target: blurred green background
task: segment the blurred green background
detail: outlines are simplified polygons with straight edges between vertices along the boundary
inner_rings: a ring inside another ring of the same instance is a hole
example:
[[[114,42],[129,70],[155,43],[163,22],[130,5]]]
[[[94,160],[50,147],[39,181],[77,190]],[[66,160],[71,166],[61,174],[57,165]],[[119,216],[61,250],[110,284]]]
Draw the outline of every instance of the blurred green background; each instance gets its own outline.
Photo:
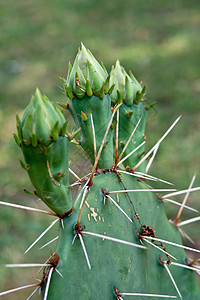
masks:
[[[102,60],[108,71],[118,58],[127,71],[131,69],[138,80],[147,85],[147,94],[146,99],[148,103],[157,102],[155,108],[150,111],[146,129],[147,143],[147,149],[151,147],[177,117],[181,114],[182,118],[176,127],[163,143],[159,150],[158,155],[150,171],[153,175],[173,182],[178,189],[187,188],[194,172],[198,173],[194,186],[200,186],[200,157],[199,153],[200,143],[200,2],[196,0],[175,0],[171,1],[161,0],[109,0],[75,0],[71,1],[61,0],[1,0],[0,7],[1,32],[0,37],[0,200],[37,207],[45,208],[43,204],[23,192],[23,188],[32,188],[25,171],[21,169],[18,160],[21,154],[12,137],[12,133],[15,132],[15,118],[16,112],[22,115],[23,110],[38,86],[52,101],[66,101],[61,89],[60,75],[66,77],[68,60],[73,61],[81,41],[91,50],[98,60]],[[58,234],[55,226],[27,255],[23,255],[24,251],[41,232],[49,225],[53,218],[38,214],[1,206],[0,211],[0,291],[35,282],[36,269],[4,269],[3,264],[7,263],[44,262],[50,255],[50,249],[38,250],[43,244]],[[88,166],[83,167],[83,155],[72,148],[71,163],[72,168],[81,176],[88,170]],[[196,243],[197,247],[200,247],[199,235],[200,223],[196,223],[185,227],[186,232],[192,236]],[[25,299],[32,292],[30,290],[5,296],[4,299]],[[200,210],[199,192],[191,194],[189,204]],[[166,205],[169,217],[173,218],[177,212],[177,207]],[[182,220],[197,215],[184,212]],[[39,295],[35,295],[32,299],[39,299]],[[50,247],[54,251],[55,243]],[[176,199],[181,201],[183,197]]]

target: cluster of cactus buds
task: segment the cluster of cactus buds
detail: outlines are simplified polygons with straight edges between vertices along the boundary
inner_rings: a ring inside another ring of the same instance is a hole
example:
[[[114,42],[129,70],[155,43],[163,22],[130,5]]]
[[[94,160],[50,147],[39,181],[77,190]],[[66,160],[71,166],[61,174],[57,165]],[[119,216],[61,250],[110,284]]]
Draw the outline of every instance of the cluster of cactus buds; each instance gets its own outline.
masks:
[[[22,150],[25,161],[20,163],[28,173],[35,189],[34,193],[44,201],[57,217],[50,227],[60,220],[59,231],[58,243],[54,254],[46,265],[41,283],[36,285],[36,289],[41,288],[44,300],[66,299],[118,299],[142,299],[154,297],[159,298],[181,298],[191,300],[199,300],[200,294],[194,272],[199,273],[199,267],[194,261],[189,263],[184,249],[200,253],[200,250],[185,246],[182,243],[178,222],[181,212],[173,223],[168,222],[163,205],[165,200],[180,205],[182,209],[189,207],[168,198],[200,189],[195,188],[178,192],[168,188],[155,189],[150,185],[152,181],[160,181],[166,184],[171,184],[148,174],[150,161],[147,166],[147,158],[152,154],[154,156],[161,142],[180,119],[178,118],[149,152],[145,154],[145,123],[149,107],[143,104],[145,89],[135,78],[132,73],[128,75],[118,60],[109,75],[103,64],[99,64],[90,51],[82,45],[75,59],[73,67],[69,64],[67,79],[62,79],[67,98],[67,104],[60,105],[69,110],[75,122],[81,139],[77,144],[81,147],[92,164],[91,173],[82,179],[71,171],[78,180],[69,186],[69,147],[75,135],[66,134],[66,121],[62,112],[37,90],[35,95],[24,112],[21,122],[17,116],[18,135],[14,138]],[[79,186],[77,198],[72,202],[71,188]],[[158,197],[163,191],[167,194]]]

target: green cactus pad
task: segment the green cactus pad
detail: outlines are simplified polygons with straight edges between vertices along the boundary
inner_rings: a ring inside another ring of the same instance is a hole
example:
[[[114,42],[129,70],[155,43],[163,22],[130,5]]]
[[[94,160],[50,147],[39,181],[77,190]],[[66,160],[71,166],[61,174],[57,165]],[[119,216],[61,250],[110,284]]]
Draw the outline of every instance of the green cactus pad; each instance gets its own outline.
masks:
[[[67,137],[59,137],[58,141],[52,144],[50,153],[48,155],[44,153],[43,149],[40,146],[36,147],[28,146],[22,143],[22,149],[25,159],[26,163],[30,166],[28,173],[32,183],[36,190],[37,196],[43,200],[47,206],[60,216],[64,216],[66,213],[72,209],[72,204],[71,193],[68,188],[69,182],[68,168],[69,162],[68,164],[69,145],[70,143]],[[65,175],[59,178],[59,174],[63,174]],[[60,152],[63,155],[59,155]]]
[[[145,91],[132,74],[128,75],[118,61],[109,75],[103,65],[98,63],[89,50],[82,45],[73,65],[69,64],[67,79],[63,81],[68,103],[60,105],[69,110],[78,129],[71,135],[65,135],[67,123],[63,115],[47,98],[42,96],[38,90],[25,111],[21,122],[17,116],[17,127],[18,135],[13,136],[24,154],[25,162],[20,161],[22,167],[27,171],[36,191],[28,193],[36,194],[58,215],[60,222],[58,244],[49,261],[50,266],[44,269],[40,285],[44,300],[69,299],[93,300],[98,299],[107,300],[113,299],[120,300],[127,297],[122,293],[136,293],[173,296],[182,296],[184,300],[200,300],[200,293],[194,272],[199,269],[191,270],[181,240],[178,224],[168,222],[162,196],[155,194],[147,175],[134,172],[136,169],[146,174],[146,165],[144,159],[157,148],[152,148],[143,159],[143,164],[137,165],[144,152],[145,128],[147,112],[151,106],[144,106],[142,102]],[[79,180],[69,186],[69,147],[70,141],[82,147],[92,163],[90,178],[74,176]],[[71,187],[79,186],[77,197],[72,202]],[[130,299],[146,299],[151,297],[131,296]],[[81,141],[72,140],[79,132]],[[180,247],[167,243],[167,241],[180,245]],[[169,130],[159,141],[160,143],[168,133]],[[178,118],[170,128],[177,124]],[[156,241],[159,237],[163,242]]]
[[[146,123],[147,111],[141,102],[137,104],[133,104],[129,108],[125,103],[120,107],[119,120],[119,152],[121,153],[126,143],[131,135],[139,120],[140,122],[132,138],[123,154],[122,158],[129,154],[133,150],[144,142],[146,138],[145,133],[145,125]],[[123,166],[133,168],[137,164],[140,159],[140,155],[145,149],[144,145],[138,149],[134,154],[127,158],[123,163]],[[137,170],[145,173],[145,162]]]
[[[166,255],[157,249],[145,242],[146,250],[88,235],[83,233],[82,236],[84,243],[91,265],[91,271],[88,267],[79,237],[72,246],[74,227],[77,221],[77,213],[75,213],[64,220],[64,231],[60,226],[60,234],[59,243],[56,251],[60,258],[57,268],[63,276],[63,280],[54,270],[47,299],[51,300],[58,299],[116,299],[113,292],[115,286],[122,292],[135,292],[171,295],[176,295],[177,293],[165,269],[159,261],[159,255],[165,260],[167,260]],[[134,230],[140,231],[141,224],[152,226],[156,233],[156,236],[176,243],[181,244],[181,238],[176,228],[169,223],[164,211],[164,204],[159,200],[151,192],[129,193],[127,196],[125,193],[111,194],[110,195],[127,214],[133,220],[132,224],[127,217],[107,198],[104,206],[102,187],[108,191],[115,190],[123,190],[125,185],[127,189],[146,189],[146,185],[142,182],[138,182],[136,178],[128,175],[120,174],[121,179],[120,182],[116,173],[107,173],[98,175],[94,178],[93,185],[88,192],[87,203],[84,207],[81,217],[81,223],[83,231],[95,233],[127,241],[141,245],[141,244]],[[180,289],[183,299],[199,299],[199,290],[192,271],[169,265],[169,268],[176,282]],[[167,251],[178,259],[180,263],[185,264],[186,255],[183,249],[165,244]],[[78,211],[80,199],[76,206],[75,211]],[[140,219],[135,219],[135,211],[136,211]]]
[[[110,95],[106,94],[101,100],[98,96],[85,97],[81,99],[74,98],[69,105],[69,110],[76,124],[77,128],[81,127],[80,136],[81,137],[80,144],[83,148],[89,157],[93,164],[95,159],[94,150],[93,131],[92,129],[91,116],[93,120],[96,139],[96,153],[99,149],[110,119],[112,114],[111,109],[111,100]],[[108,168],[112,167],[113,161],[113,143],[112,139],[113,133],[112,129],[110,129],[106,141],[109,141],[104,148],[101,155],[98,165],[99,168]]]

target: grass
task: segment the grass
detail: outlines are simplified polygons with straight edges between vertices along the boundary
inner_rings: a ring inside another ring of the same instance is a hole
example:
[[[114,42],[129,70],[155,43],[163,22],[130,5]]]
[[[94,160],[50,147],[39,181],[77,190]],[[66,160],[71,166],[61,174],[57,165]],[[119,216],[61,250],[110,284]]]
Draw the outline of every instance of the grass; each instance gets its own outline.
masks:
[[[24,171],[20,167],[17,159],[21,155],[12,138],[12,134],[15,130],[15,115],[17,111],[20,115],[28,103],[37,86],[54,101],[65,101],[60,88],[59,76],[66,76],[68,60],[73,60],[81,40],[91,50],[98,59],[103,61],[109,71],[116,59],[120,59],[121,64],[127,69],[131,69],[136,77],[147,85],[147,102],[150,103],[156,100],[157,106],[150,112],[146,133],[148,138],[147,147],[153,145],[179,114],[183,114],[180,122],[160,148],[158,153],[159,157],[152,166],[151,174],[174,182],[178,188],[184,188],[188,186],[194,172],[197,172],[196,186],[200,184],[200,176],[199,172],[200,158],[199,153],[200,141],[199,128],[200,111],[199,107],[200,77],[199,59],[200,53],[199,29],[200,25],[199,10],[200,3],[196,0],[188,1],[176,0],[167,2],[163,0],[145,0],[87,1],[75,0],[71,2],[62,0],[26,1],[3,0],[0,4],[1,32],[0,41],[0,83],[0,170],[1,174],[0,191],[0,200],[30,205],[39,205],[22,193],[24,187],[32,188]],[[31,258],[40,262],[41,252],[33,250],[29,257],[25,258],[22,254],[32,241],[50,222],[48,218],[29,213],[1,207],[0,246],[1,244],[0,264],[15,262],[23,262]],[[33,275],[24,270],[17,273],[11,270],[0,269],[1,290],[17,286],[22,283],[22,278],[28,277],[23,283],[30,282]],[[200,209],[200,204],[197,203],[199,193],[192,195],[190,202],[196,207]],[[199,225],[191,225],[193,236],[198,239]],[[6,297],[8,299],[19,299],[29,293],[25,292]],[[44,250],[41,255],[47,259],[49,250]],[[79,174],[79,165],[73,165],[73,169]],[[71,156],[72,164],[76,162],[76,156]],[[175,215],[174,211],[170,208],[169,213]],[[84,164],[82,159],[79,164]]]

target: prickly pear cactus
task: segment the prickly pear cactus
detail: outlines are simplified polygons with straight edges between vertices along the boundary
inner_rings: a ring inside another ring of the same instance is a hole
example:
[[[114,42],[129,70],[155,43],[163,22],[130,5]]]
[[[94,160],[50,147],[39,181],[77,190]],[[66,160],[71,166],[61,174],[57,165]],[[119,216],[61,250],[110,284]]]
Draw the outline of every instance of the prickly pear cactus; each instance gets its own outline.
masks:
[[[194,262],[188,262],[177,222],[170,223],[166,216],[163,202],[177,194],[167,182],[163,182],[163,189],[155,190],[150,184],[158,179],[147,174],[151,161],[147,159],[154,156],[161,142],[178,120],[177,119],[167,132],[149,152],[145,153],[145,123],[149,107],[143,104],[145,89],[135,78],[132,73],[128,75],[118,60],[109,75],[103,64],[99,64],[90,52],[82,45],[72,67],[69,63],[67,78],[62,80],[67,99],[61,106],[69,110],[77,127],[75,134],[68,134],[66,128],[67,123],[62,112],[37,90],[35,95],[24,112],[22,120],[17,119],[18,134],[15,138],[23,153],[25,162],[20,162],[26,170],[35,188],[35,194],[44,201],[53,212],[59,222],[60,230],[56,252],[52,255],[46,268],[41,283],[37,286],[41,287],[43,299],[53,300],[58,299],[144,299],[153,297],[164,298],[181,298],[191,300],[200,299],[200,293],[195,275],[198,269]],[[81,147],[92,164],[91,173],[82,179],[78,177],[74,185],[69,186],[69,170],[73,171],[73,165],[69,169],[68,158],[71,141]],[[77,198],[72,200],[71,189],[77,185],[79,189]],[[200,252],[198,249],[188,248],[189,251]],[[78,132],[80,140],[75,141],[75,136]]]

